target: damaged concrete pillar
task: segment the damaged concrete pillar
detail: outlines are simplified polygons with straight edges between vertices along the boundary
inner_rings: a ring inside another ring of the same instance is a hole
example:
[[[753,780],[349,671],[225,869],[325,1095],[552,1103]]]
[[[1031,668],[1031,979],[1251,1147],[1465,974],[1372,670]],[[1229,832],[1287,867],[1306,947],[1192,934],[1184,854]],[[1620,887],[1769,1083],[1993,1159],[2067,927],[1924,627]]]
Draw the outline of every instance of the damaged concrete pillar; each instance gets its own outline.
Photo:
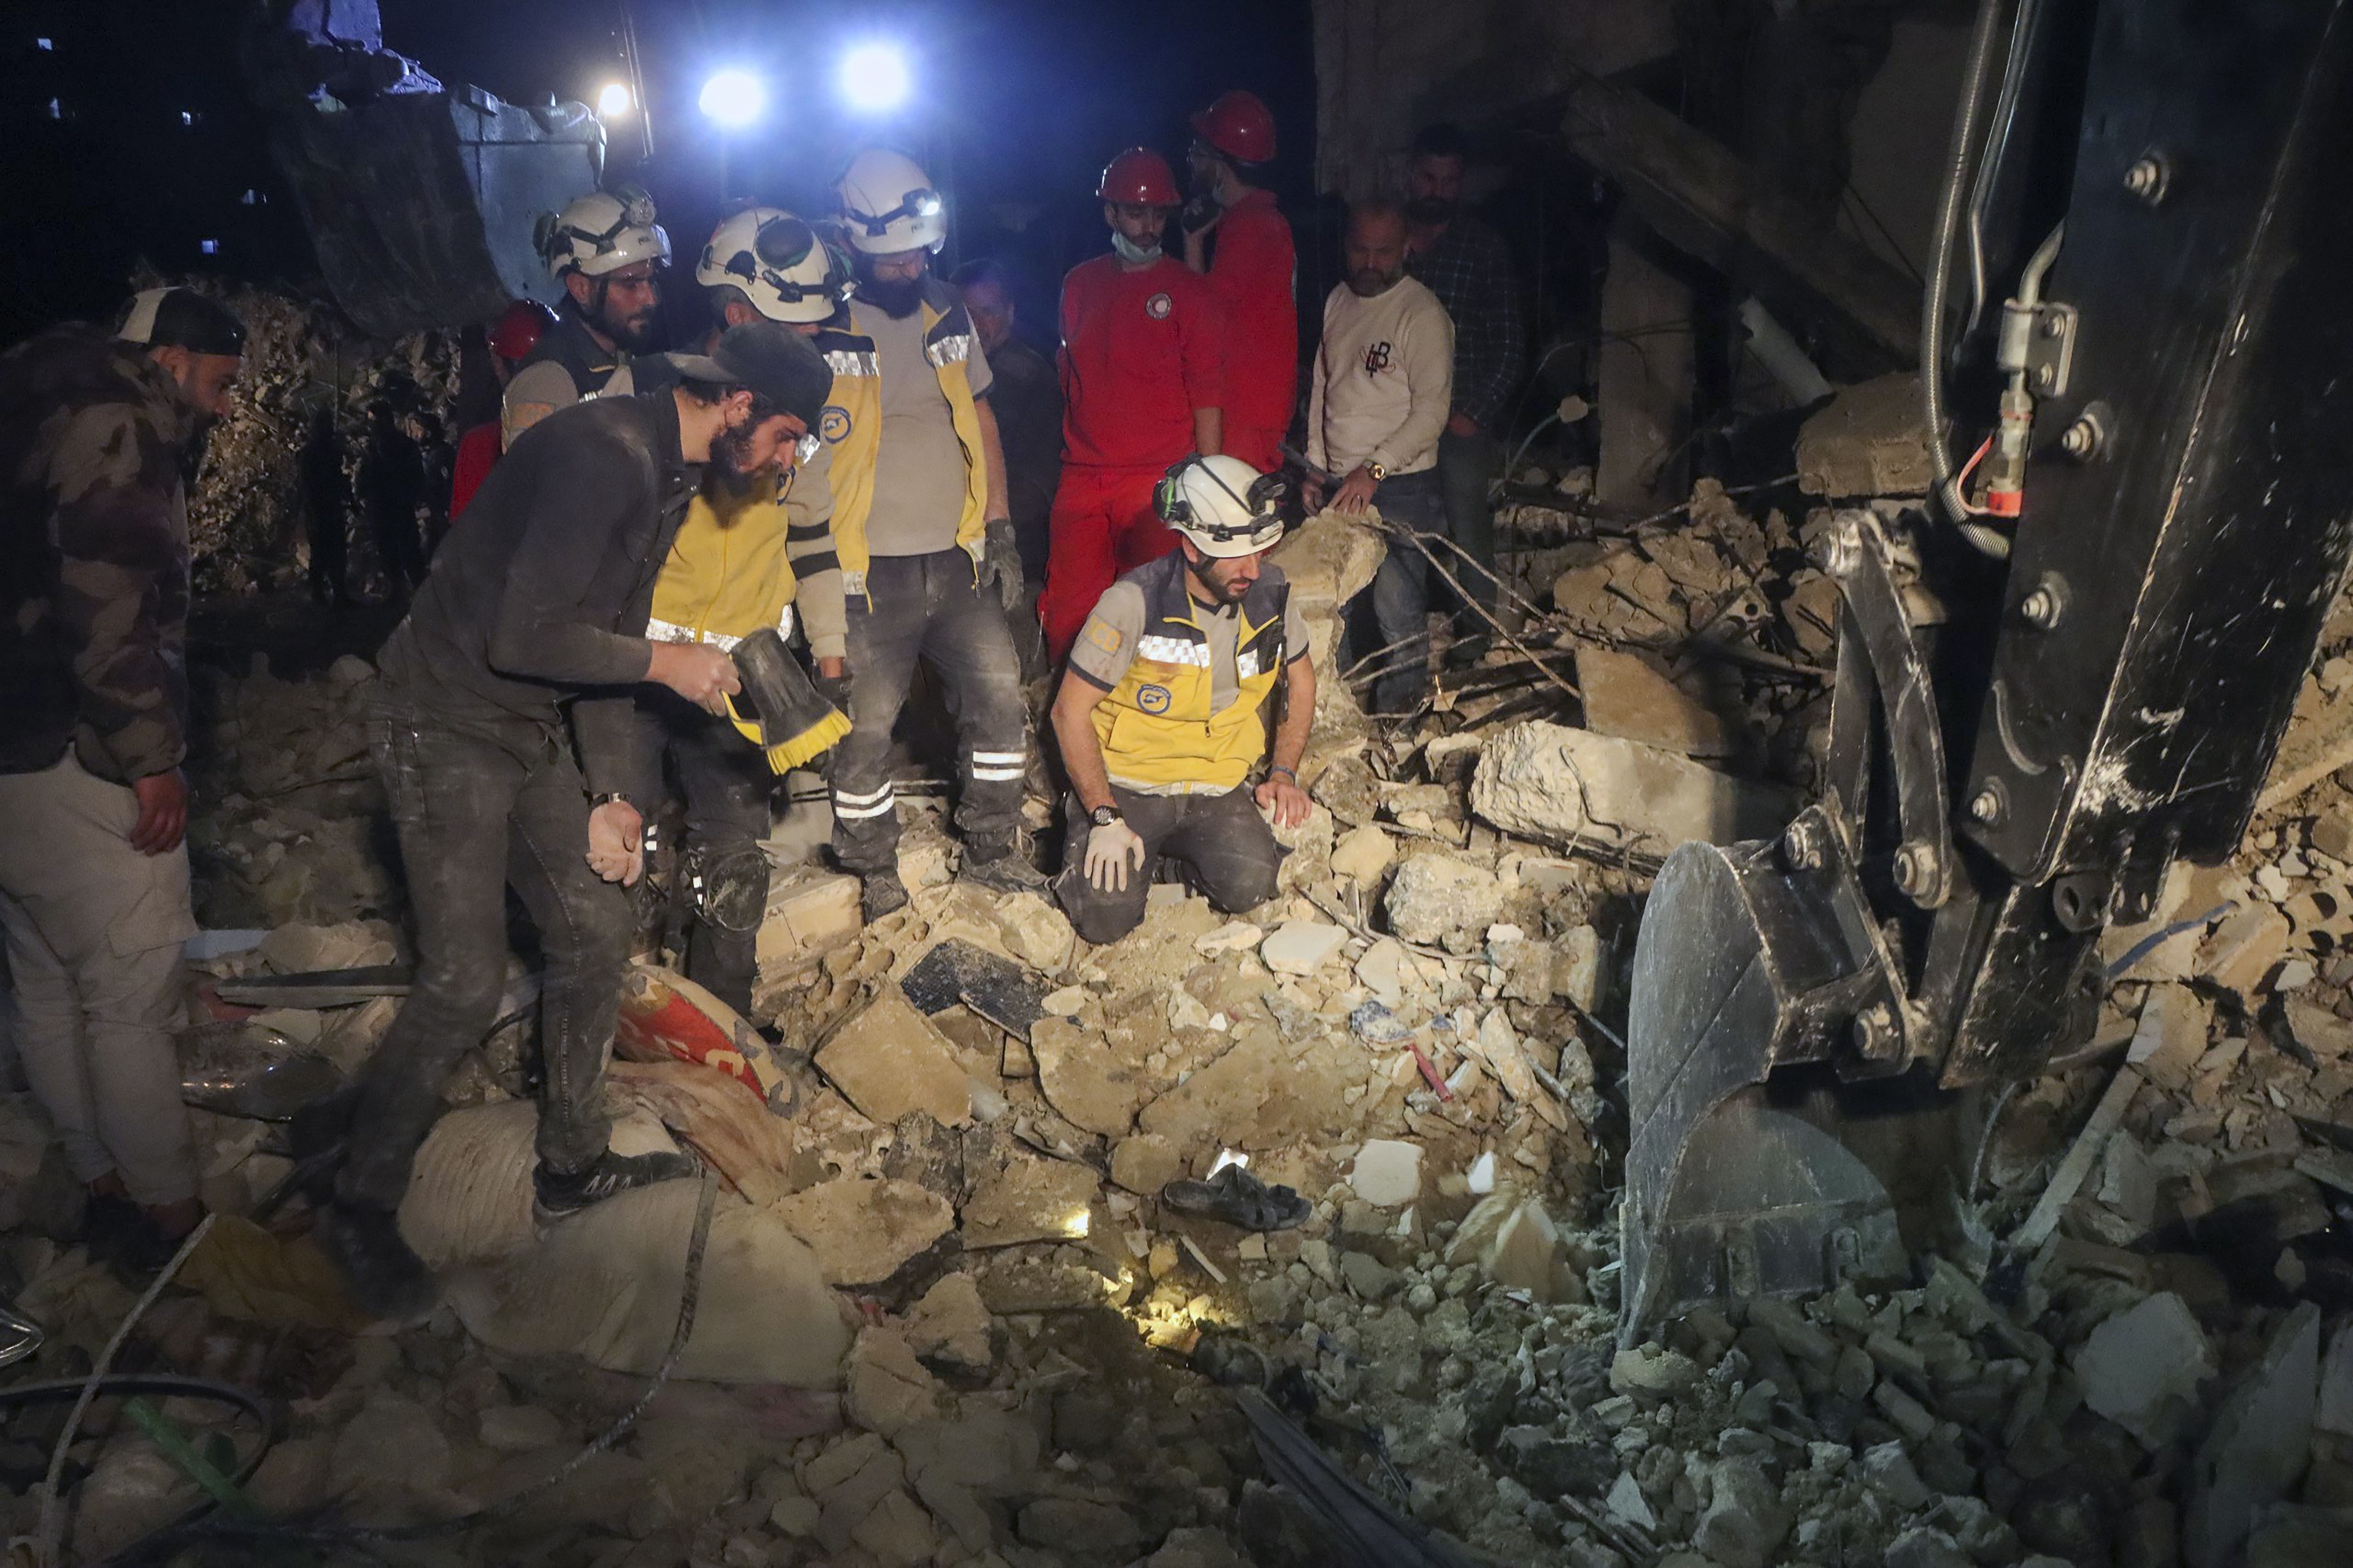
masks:
[[[1649,256],[1647,239],[1638,226],[1621,217],[1609,240],[1609,263],[1601,298],[1598,389],[1600,450],[1595,496],[1603,503],[1643,507],[1666,488],[1667,465],[1688,434],[1695,387],[1695,352],[1690,326],[1694,307],[1691,291]]]

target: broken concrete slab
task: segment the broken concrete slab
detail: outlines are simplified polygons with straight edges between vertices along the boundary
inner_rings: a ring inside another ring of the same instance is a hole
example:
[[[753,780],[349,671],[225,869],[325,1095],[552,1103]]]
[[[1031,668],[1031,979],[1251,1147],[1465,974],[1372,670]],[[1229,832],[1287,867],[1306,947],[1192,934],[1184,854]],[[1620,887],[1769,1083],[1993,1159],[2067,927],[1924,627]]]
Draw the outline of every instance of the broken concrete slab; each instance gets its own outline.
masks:
[[[1069,967],[1075,950],[1076,935],[1067,917],[1051,900],[1038,893],[1022,893],[997,899],[991,914],[1010,955],[1043,975],[1059,976]]]
[[[839,1025],[816,1052],[816,1064],[861,1113],[876,1122],[890,1124],[913,1112],[923,1112],[944,1126],[960,1126],[971,1120],[971,1097],[965,1073],[944,1034],[893,986],[889,986]]]
[[[2320,1430],[2342,1436],[2353,1436],[2353,1321],[2348,1321],[2336,1330],[2319,1372],[2315,1424]]]
[[[1376,882],[1396,859],[1396,844],[1388,833],[1374,824],[1364,823],[1350,830],[1336,840],[1329,862],[1334,873],[1366,886]]]
[[[838,1177],[781,1201],[773,1211],[814,1250],[827,1284],[839,1287],[880,1284],[955,1227],[955,1211],[946,1200],[911,1181],[869,1179],[853,1174]]]
[[[2206,1003],[2187,984],[2151,985],[2138,1019],[2126,1061],[2150,1082],[2170,1092],[2179,1092],[2207,1049],[2211,1020]]]
[[[2254,991],[2284,958],[2293,932],[2286,916],[2267,903],[2245,905],[2224,919],[2200,948],[2197,960],[2197,971],[2217,984],[2243,993]]]
[[[854,936],[862,927],[859,878],[805,866],[772,878],[766,910],[755,938],[755,959],[763,979],[775,978],[822,956],[823,952]]]
[[[1488,737],[1473,777],[1471,803],[1478,817],[1506,832],[1586,853],[1625,850],[1661,859],[1679,843],[1697,839],[1718,843],[1777,836],[1795,812],[1795,798],[1778,787],[1739,780],[1656,747],[1536,720],[1501,730]]]
[[[903,1333],[919,1359],[944,1361],[971,1371],[985,1371],[994,1363],[993,1320],[971,1276],[961,1272],[944,1275],[910,1309]]]
[[[1183,1176],[1185,1169],[1182,1152],[1171,1139],[1155,1134],[1137,1134],[1122,1139],[1111,1150],[1110,1173],[1113,1184],[1140,1196],[1155,1196],[1166,1184]]]
[[[1261,944],[1260,957],[1274,973],[1301,977],[1311,975],[1337,955],[1347,939],[1347,933],[1339,927],[1322,922],[1293,920],[1284,922]]]
[[[2308,675],[2295,701],[2255,810],[2267,812],[2302,794],[2331,774],[2353,762],[2353,688],[2329,694],[2316,678]]]
[[[1917,375],[1901,371],[1837,390],[1831,402],[1808,418],[1799,429],[1797,447],[1798,484],[1806,493],[1825,498],[1925,494],[1934,483]]]
[[[1448,855],[1424,853],[1409,855],[1395,872],[1382,904],[1392,930],[1405,941],[1426,944],[1478,938],[1501,916],[1504,892],[1494,873]]]
[[[902,1331],[875,1327],[860,1331],[849,1357],[845,1394],[845,1412],[853,1424],[887,1439],[910,1425],[940,1419],[945,1409],[946,1391],[921,1363]]]
[[[2182,1556],[2190,1568],[2222,1568],[2251,1531],[2259,1510],[2285,1499],[2308,1464],[2319,1366],[2319,1305],[2306,1301],[2289,1313],[2274,1332],[2263,1356],[2224,1400],[2192,1461],[2189,1481],[2190,1499],[2183,1530]]]
[[[1031,1029],[1030,1049],[1037,1066],[1039,1087],[1053,1108],[1075,1126],[1108,1139],[1126,1135],[1150,1086],[1143,1074],[1113,1050],[1102,1033],[1070,1020],[1046,1017]]]
[[[1293,1051],[1269,1024],[1250,1023],[1234,1029],[1234,1044],[1221,1055],[1145,1108],[1139,1118],[1144,1130],[1165,1137],[1182,1150],[1216,1144],[1251,1151],[1280,1147],[1315,1133],[1336,1130],[1350,1108],[1344,1096],[1357,1081],[1326,1047]]]
[[[975,1177],[972,1195],[962,1209],[962,1234],[967,1247],[990,1248],[1036,1241],[1082,1239],[1089,1234],[1091,1208],[1099,1190],[1100,1179],[1092,1169],[1066,1160],[1050,1159],[1014,1150],[1000,1162],[989,1162]]]
[[[1736,1458],[1719,1461],[1712,1470],[1712,1499],[1693,1531],[1693,1543],[1723,1568],[1764,1568],[1774,1560],[1794,1518],[1779,1499],[1779,1490],[1755,1460]]]
[[[2183,1419],[2196,1408],[2200,1384],[2216,1372],[2215,1357],[2205,1333],[2181,1297],[2169,1291],[2150,1296],[2104,1320],[2076,1351],[2070,1363],[2086,1405],[2118,1424],[2148,1448],[2160,1448],[2179,1430]]]
[[[1349,1188],[1364,1202],[1381,1208],[1396,1208],[1414,1202],[1420,1192],[1422,1151],[1419,1144],[1391,1139],[1372,1139],[1359,1147],[1348,1177]]]
[[[1724,758],[1736,748],[1721,717],[1683,692],[1665,674],[1637,654],[1586,644],[1577,649],[1576,666],[1585,728],[1595,733],[1615,736],[1693,758]]]

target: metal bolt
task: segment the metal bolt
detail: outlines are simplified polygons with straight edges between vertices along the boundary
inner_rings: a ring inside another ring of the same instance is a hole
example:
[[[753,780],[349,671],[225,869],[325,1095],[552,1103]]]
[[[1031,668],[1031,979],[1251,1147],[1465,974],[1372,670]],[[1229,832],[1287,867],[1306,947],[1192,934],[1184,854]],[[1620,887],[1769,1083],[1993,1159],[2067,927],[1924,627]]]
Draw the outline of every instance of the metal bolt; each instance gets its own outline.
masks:
[[[2057,339],[2063,335],[2065,325],[2060,314],[2054,312],[2042,315],[2040,325],[2041,335],[2049,339]]]
[[[1824,861],[1824,848],[1819,825],[1810,818],[1800,818],[1788,824],[1782,838],[1782,850],[1788,869],[1798,872],[1809,872],[1820,869]]]
[[[2162,200],[2167,182],[2167,170],[2163,161],[2154,154],[2145,154],[2129,166],[2124,176],[2124,185],[2128,193],[2152,206]]]
[[[2056,369],[2048,364],[2035,367],[2034,380],[2038,388],[2048,391],[2056,384]]]
[[[2002,795],[1998,787],[1989,781],[1971,800],[1968,809],[1970,816],[1978,822],[1989,825],[1998,824],[2004,814]]]
[[[2067,427],[2061,436],[2061,447],[2068,456],[2080,460],[2089,458],[2098,450],[2101,434],[2098,423],[2086,415],[2079,417]]]
[[[1894,880],[1897,888],[1908,897],[1918,899],[1935,886],[1938,858],[1932,845],[1923,842],[1910,841],[1901,845],[1896,852],[1893,864]]]
[[[2060,619],[2061,606],[2058,596],[2046,587],[2038,587],[2026,595],[2021,605],[2021,612],[2029,624],[2042,630],[2048,630],[2056,624]]]
[[[1874,1004],[1856,1016],[1854,1029],[1857,1049],[1867,1059],[1881,1061],[1892,1059],[1901,1052],[1902,1033],[1891,1007],[1883,1001]]]

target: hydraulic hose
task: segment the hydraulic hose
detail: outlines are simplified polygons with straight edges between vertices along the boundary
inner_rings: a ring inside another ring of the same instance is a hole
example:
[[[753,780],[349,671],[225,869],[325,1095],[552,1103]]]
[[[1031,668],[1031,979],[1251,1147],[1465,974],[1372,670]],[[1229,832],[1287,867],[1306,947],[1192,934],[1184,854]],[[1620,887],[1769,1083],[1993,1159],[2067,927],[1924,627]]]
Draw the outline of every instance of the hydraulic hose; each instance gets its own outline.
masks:
[[[1989,289],[1985,256],[1984,224],[1998,174],[2014,128],[2026,69],[2031,55],[2031,37],[2040,0],[2020,0],[1991,121],[1987,129],[1984,152],[1978,160],[1967,208],[1967,230],[1972,284],[1971,306],[1963,328],[1964,334],[1976,330],[1988,302]]]
[[[1972,30],[1961,81],[1923,301],[1920,337],[1920,374],[1935,497],[1956,524],[1966,541],[1982,553],[2000,558],[2009,553],[2009,541],[2000,533],[1972,520],[1959,491],[1947,440],[1943,385],[1945,371],[1947,303],[1953,266],[1954,245],[1972,164],[1980,103],[1993,50],[1999,11],[1998,0],[1981,0]]]

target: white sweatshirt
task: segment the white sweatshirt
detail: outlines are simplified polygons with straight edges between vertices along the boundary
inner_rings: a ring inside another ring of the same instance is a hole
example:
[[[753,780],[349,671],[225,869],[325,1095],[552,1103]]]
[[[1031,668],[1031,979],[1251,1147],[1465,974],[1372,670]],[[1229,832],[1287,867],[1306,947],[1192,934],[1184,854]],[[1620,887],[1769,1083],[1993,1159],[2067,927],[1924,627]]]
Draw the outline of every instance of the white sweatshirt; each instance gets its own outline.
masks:
[[[1450,411],[1454,327],[1433,291],[1409,276],[1377,296],[1360,297],[1345,281],[1333,290],[1324,307],[1323,335],[1313,375],[1308,423],[1309,458],[1337,478],[1367,461],[1377,462],[1390,474],[1421,471],[1435,465],[1437,445]]]

